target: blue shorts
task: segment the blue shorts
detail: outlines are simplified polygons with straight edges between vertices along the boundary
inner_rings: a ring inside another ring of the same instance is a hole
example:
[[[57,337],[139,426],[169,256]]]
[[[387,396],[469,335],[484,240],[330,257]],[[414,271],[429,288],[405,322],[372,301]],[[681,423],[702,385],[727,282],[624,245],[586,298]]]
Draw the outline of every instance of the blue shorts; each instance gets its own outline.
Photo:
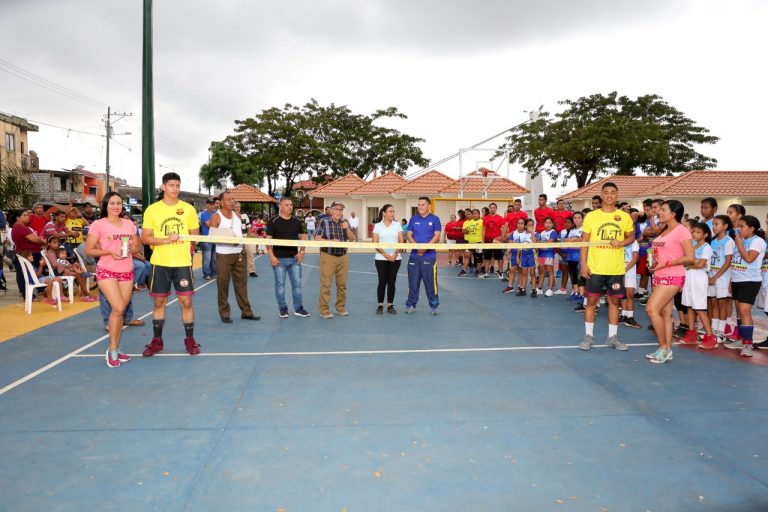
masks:
[[[520,257],[520,262],[519,264],[520,268],[531,268],[536,267],[536,260],[533,251],[527,250],[523,250]]]
[[[518,249],[511,249],[510,252],[510,263],[513,267],[517,266]]]

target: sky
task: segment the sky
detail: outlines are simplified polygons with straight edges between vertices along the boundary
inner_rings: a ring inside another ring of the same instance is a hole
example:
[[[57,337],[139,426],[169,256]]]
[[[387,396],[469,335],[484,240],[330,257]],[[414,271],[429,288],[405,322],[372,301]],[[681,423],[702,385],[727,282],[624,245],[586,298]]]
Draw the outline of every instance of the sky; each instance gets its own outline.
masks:
[[[282,0],[278,2],[243,0],[162,0],[154,2],[154,74],[156,173],[179,172],[184,190],[197,191],[199,167],[206,161],[209,144],[232,133],[235,120],[253,116],[267,108],[316,99],[322,104],[346,105],[361,115],[394,105],[409,118],[388,122],[390,126],[426,140],[420,145],[426,157],[434,162],[527,119],[527,111],[543,106],[547,112],[559,111],[558,101],[614,91],[632,97],[656,93],[722,140],[699,151],[718,159],[718,170],[765,170],[764,143],[768,104],[765,100],[768,3],[756,1],[637,0],[475,0],[471,2],[451,0]],[[103,133],[106,108],[134,114],[117,122],[114,137],[111,147],[111,172],[134,185],[141,185],[142,0],[0,0],[0,19],[6,20],[0,53],[0,111],[38,122],[41,130],[30,135],[29,148],[37,152],[43,169],[74,168],[77,164],[96,172],[104,172],[105,152]],[[80,102],[24,80],[10,64],[77,93]],[[490,152],[476,151],[465,155],[463,172],[488,163]],[[545,179],[545,190],[556,194],[576,188]],[[455,178],[460,172],[457,159],[438,168]],[[510,177],[522,184],[525,178],[519,167],[512,166]],[[495,148],[503,141],[499,139],[485,146]]]

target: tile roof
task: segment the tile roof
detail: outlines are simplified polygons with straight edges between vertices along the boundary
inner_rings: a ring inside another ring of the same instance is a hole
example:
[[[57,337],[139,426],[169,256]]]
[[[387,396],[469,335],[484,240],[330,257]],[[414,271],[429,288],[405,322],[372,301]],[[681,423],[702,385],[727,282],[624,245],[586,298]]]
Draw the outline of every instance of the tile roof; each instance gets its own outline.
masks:
[[[409,181],[400,187],[392,191],[393,194],[405,195],[436,194],[457,181],[436,170],[431,170],[425,174]]]
[[[319,187],[332,181],[332,176],[325,175],[317,178],[312,180],[312,178],[298,182],[293,185],[293,190],[313,190]]]
[[[277,201],[263,192],[251,185],[245,184],[241,184],[229,190],[235,200],[248,203],[273,203]]]
[[[668,176],[610,176],[588,184],[581,188],[562,195],[557,199],[570,200],[590,199],[595,195],[600,195],[602,184],[607,181],[611,181],[617,185],[620,199],[636,197],[649,197],[658,195],[655,190],[676,177]]]
[[[482,168],[467,174],[470,176],[476,176],[485,171],[490,175],[495,176],[493,180],[488,187],[487,194],[491,194],[497,196],[512,196],[521,195],[530,191],[527,188],[513,181],[506,178],[491,170]],[[458,193],[461,189],[461,180],[464,184],[463,193],[482,193],[485,189],[486,185],[483,180],[475,178],[464,178],[456,181],[440,191],[442,193]]]
[[[349,196],[378,196],[389,195],[395,190],[408,183],[403,177],[393,172],[389,172],[376,178],[349,192]]]
[[[310,195],[313,197],[323,198],[328,197],[344,197],[352,190],[364,185],[366,182],[358,176],[354,174],[350,174],[345,176],[320,187],[311,192]]]
[[[695,197],[714,196],[753,197],[757,196],[764,197],[768,196],[768,171],[731,171],[696,170],[685,173],[655,187],[654,195],[669,197],[680,197],[691,196]]]

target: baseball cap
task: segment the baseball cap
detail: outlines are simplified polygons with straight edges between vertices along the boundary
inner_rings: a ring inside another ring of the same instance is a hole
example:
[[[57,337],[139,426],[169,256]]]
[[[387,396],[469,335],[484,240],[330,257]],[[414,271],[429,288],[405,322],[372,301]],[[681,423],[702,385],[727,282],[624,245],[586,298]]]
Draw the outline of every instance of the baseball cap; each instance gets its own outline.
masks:
[[[346,206],[342,203],[337,201],[333,201],[331,205],[331,208],[333,208],[337,206],[341,206],[343,208]]]

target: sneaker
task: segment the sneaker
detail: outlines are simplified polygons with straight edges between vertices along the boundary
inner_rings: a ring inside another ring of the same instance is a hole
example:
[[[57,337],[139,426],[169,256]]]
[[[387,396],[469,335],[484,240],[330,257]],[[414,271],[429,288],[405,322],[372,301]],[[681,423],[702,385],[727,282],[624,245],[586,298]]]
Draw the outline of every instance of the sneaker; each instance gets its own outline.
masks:
[[[544,294],[547,297],[552,297],[554,293],[553,292],[551,289],[547,289]]]
[[[694,345],[698,343],[698,337],[695,330],[688,330],[684,336],[680,340],[680,344],[690,345]]]
[[[489,277],[489,273],[488,272],[484,272],[484,273],[478,275],[479,278],[485,279]]]
[[[738,341],[732,341],[728,343],[724,344],[724,347],[729,349],[738,350],[742,349],[744,346],[743,342],[740,340],[736,340]]]
[[[516,294],[515,295],[519,297],[520,296],[526,296],[527,293],[525,289],[521,288],[518,288],[518,290]]]
[[[585,351],[590,350],[590,349],[594,344],[594,339],[592,335],[585,334],[579,346],[580,349]]]
[[[625,351],[629,349],[626,344],[622,342],[618,336],[615,335],[608,337],[606,343],[608,346],[620,351]]]
[[[393,305],[389,305],[387,308],[387,313],[390,314],[397,314],[397,312]]]
[[[111,351],[108,349],[105,356],[107,366],[110,368],[116,368],[120,366],[120,363],[119,354],[117,359],[112,359],[111,355]]]
[[[763,350],[768,350],[768,338],[765,338],[767,339],[763,341],[758,343],[753,343],[753,347],[756,349]]]
[[[462,277],[468,274],[467,273],[464,269],[461,269],[459,273],[458,272],[458,277]]]
[[[689,329],[687,325],[683,324],[679,324],[673,331],[673,337],[680,338],[684,338],[687,333]]]
[[[618,324],[623,324],[626,320],[626,316],[622,315],[620,315]]]
[[[349,312],[346,309],[342,308],[343,309],[338,309],[336,310],[336,314],[343,317],[348,316],[349,316]]]
[[[574,309],[574,312],[579,313],[583,313],[586,311],[586,307],[582,304],[578,304]]]
[[[297,316],[305,318],[311,316],[311,314],[302,307],[300,307],[294,311],[294,315]]]
[[[150,343],[145,346],[145,350],[142,352],[143,357],[150,357],[158,353],[162,352],[164,347],[162,338],[157,337],[153,337]]]
[[[623,322],[622,321],[623,325],[637,329],[641,329],[641,325],[632,317],[628,318],[626,316]]]
[[[649,299],[649,296],[644,296],[643,298],[637,301],[637,303],[643,306],[646,306]]]
[[[118,350],[118,360],[119,360],[121,364],[126,363],[131,361],[131,357],[127,354],[123,353],[122,351]]]
[[[326,319],[330,319],[334,317],[334,316],[332,313],[328,312],[321,312],[320,315],[321,318]]]
[[[745,357],[752,357],[753,355],[753,348],[751,343],[747,344],[744,344],[740,352],[740,356]]]
[[[733,342],[742,340],[741,336],[738,330],[739,329],[735,329],[731,331],[731,333],[726,335],[727,339]]]
[[[561,288],[553,293],[556,295],[566,295],[567,293],[566,289],[565,288]]]
[[[435,316],[438,316],[440,313],[437,307],[433,307],[432,309],[431,307],[431,314]]]
[[[713,335],[705,335],[701,343],[699,343],[698,348],[702,349],[709,350],[717,348],[718,344],[718,339]]]
[[[502,293],[507,294],[511,293],[516,290],[515,289],[513,286],[508,286],[503,289]]]
[[[599,304],[601,305],[605,305],[606,303],[606,298],[605,296],[601,296],[599,300]]]
[[[255,278],[259,277],[257,276],[259,275],[255,272],[251,272],[250,274],[249,272],[249,276]]]
[[[90,296],[84,296],[86,297],[81,297],[80,301],[89,303],[96,302],[96,300],[94,297]]]
[[[725,327],[724,334],[726,337],[735,331],[731,325],[726,323]]]
[[[505,278],[505,276],[503,272],[499,272],[498,271],[497,276],[499,280],[504,280]]]
[[[281,308],[279,311],[279,317],[282,318],[288,318],[289,316],[288,309],[286,308]]]
[[[539,293],[536,288],[532,289],[530,297],[533,298],[537,298],[538,293]]]
[[[203,281],[208,281],[212,279],[212,278],[213,277],[204,275],[202,278]]]
[[[186,337],[184,341],[186,350],[188,354],[193,356],[200,354],[200,345],[196,343],[194,337]]]
[[[653,352],[646,354],[645,358],[650,360],[654,359],[658,352],[662,350],[663,349],[658,349],[654,352]],[[673,357],[672,352],[670,349],[667,360],[673,360]]]
[[[672,353],[671,349],[669,350],[665,350],[660,348],[649,358],[649,362],[656,364],[662,364],[668,362],[666,361],[672,360]]]
[[[416,310],[417,309],[413,306],[407,306],[405,310],[405,314],[411,314],[415,312]]]
[[[382,315],[384,310],[383,305],[379,304],[376,309],[375,313],[378,315]]]

